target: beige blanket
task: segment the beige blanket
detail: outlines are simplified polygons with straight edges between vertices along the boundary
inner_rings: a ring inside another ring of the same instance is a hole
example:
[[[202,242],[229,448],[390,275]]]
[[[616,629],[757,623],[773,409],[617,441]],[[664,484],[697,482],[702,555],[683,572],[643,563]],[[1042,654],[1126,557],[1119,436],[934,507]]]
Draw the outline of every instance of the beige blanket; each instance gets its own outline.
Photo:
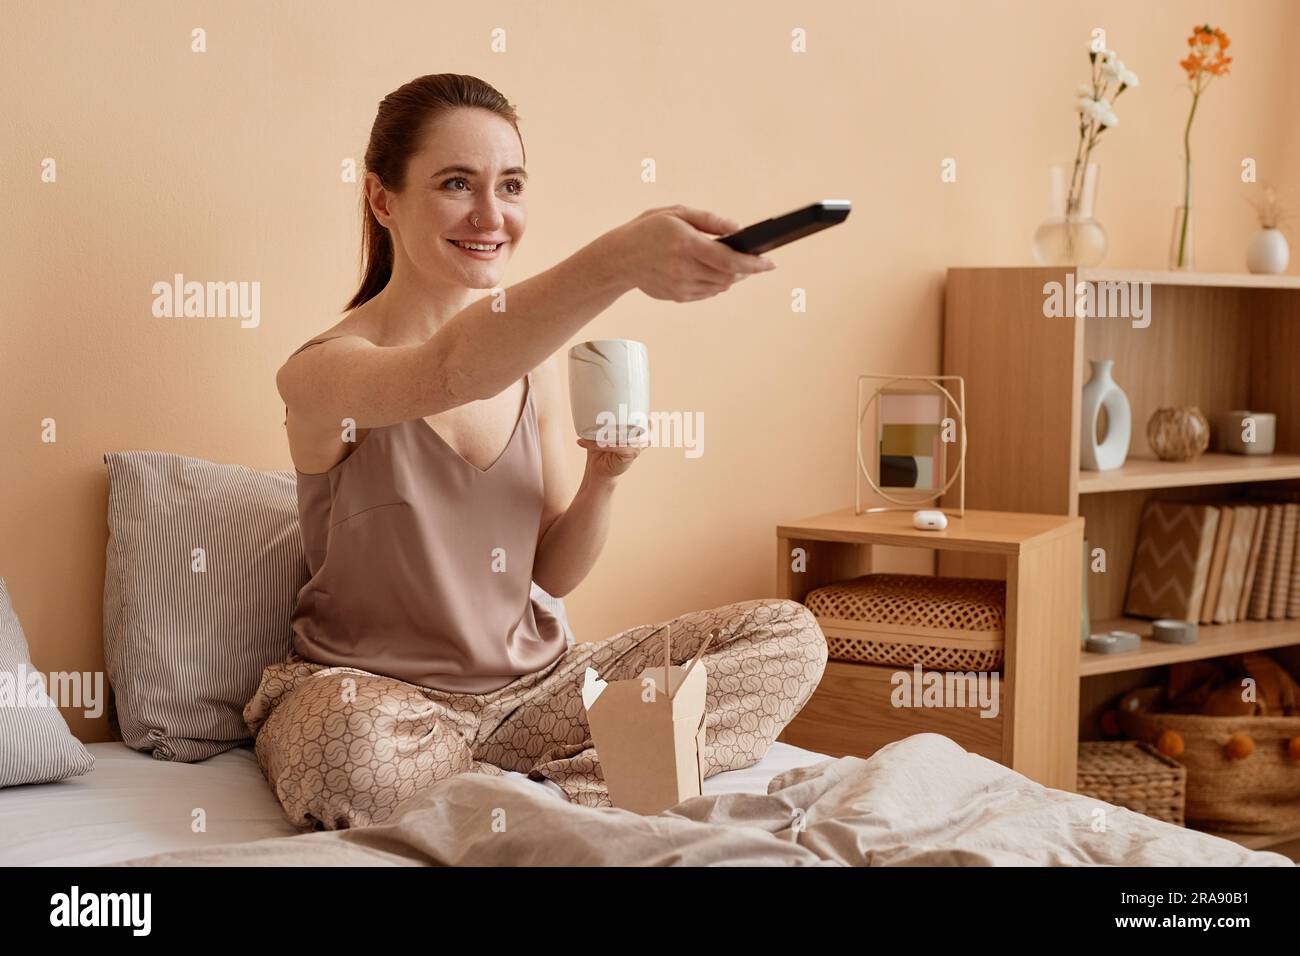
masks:
[[[562,802],[532,781],[475,774],[457,775],[411,797],[385,824],[359,829],[322,832],[142,857],[124,865],[575,865],[1096,865],[1294,865],[1280,854],[1248,851],[1235,843],[1168,824],[1076,794],[1046,788],[988,759],[967,752],[945,736],[920,734],[887,746],[867,760],[848,756],[785,772],[771,780],[768,795],[736,794],[694,797],[655,817],[618,809],[592,809]]]

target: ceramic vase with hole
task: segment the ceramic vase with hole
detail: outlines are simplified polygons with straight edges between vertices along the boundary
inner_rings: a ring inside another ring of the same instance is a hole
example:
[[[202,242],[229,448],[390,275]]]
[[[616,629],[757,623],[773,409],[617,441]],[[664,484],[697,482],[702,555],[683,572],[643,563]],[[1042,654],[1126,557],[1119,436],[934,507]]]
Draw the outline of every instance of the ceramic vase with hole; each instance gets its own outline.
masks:
[[[1112,378],[1113,359],[1091,360],[1091,377],[1084,387],[1082,399],[1080,465],[1085,470],[1104,471],[1121,467],[1127,458],[1131,434],[1131,408],[1127,396]],[[1107,414],[1107,430],[1105,439],[1099,443],[1096,436],[1098,420],[1103,407]]]

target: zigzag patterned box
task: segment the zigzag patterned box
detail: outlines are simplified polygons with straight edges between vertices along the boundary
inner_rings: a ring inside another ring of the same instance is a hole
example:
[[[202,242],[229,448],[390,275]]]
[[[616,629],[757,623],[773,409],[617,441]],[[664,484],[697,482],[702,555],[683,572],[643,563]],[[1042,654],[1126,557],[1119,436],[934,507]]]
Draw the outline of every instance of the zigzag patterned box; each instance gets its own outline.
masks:
[[[1149,500],[1144,508],[1138,532],[1124,613],[1133,617],[1170,618],[1195,621],[1200,617],[1219,521],[1219,510],[1213,506],[1171,501]]]

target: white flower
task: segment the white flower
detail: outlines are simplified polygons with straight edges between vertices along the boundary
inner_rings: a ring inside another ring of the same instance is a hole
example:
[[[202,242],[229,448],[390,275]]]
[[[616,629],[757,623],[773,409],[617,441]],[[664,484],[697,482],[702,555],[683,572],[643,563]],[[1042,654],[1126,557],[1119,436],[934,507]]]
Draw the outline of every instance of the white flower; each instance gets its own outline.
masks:
[[[1118,125],[1118,118],[1107,101],[1103,99],[1095,99],[1089,96],[1079,96],[1076,102],[1076,111],[1083,114],[1092,120],[1106,127]]]
[[[1101,67],[1102,74],[1109,80],[1131,87],[1135,87],[1139,85],[1138,77],[1126,68],[1123,62],[1112,51],[1108,51]]]

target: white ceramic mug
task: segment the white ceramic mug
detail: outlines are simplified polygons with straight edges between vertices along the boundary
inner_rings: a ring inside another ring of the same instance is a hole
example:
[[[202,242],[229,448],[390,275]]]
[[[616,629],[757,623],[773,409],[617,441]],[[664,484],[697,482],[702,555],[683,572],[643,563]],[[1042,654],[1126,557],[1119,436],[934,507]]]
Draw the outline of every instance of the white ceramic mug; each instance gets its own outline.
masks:
[[[648,432],[649,398],[648,349],[644,343],[626,339],[605,339],[580,343],[569,350],[570,399],[574,425],[579,437],[607,444],[635,441]]]

